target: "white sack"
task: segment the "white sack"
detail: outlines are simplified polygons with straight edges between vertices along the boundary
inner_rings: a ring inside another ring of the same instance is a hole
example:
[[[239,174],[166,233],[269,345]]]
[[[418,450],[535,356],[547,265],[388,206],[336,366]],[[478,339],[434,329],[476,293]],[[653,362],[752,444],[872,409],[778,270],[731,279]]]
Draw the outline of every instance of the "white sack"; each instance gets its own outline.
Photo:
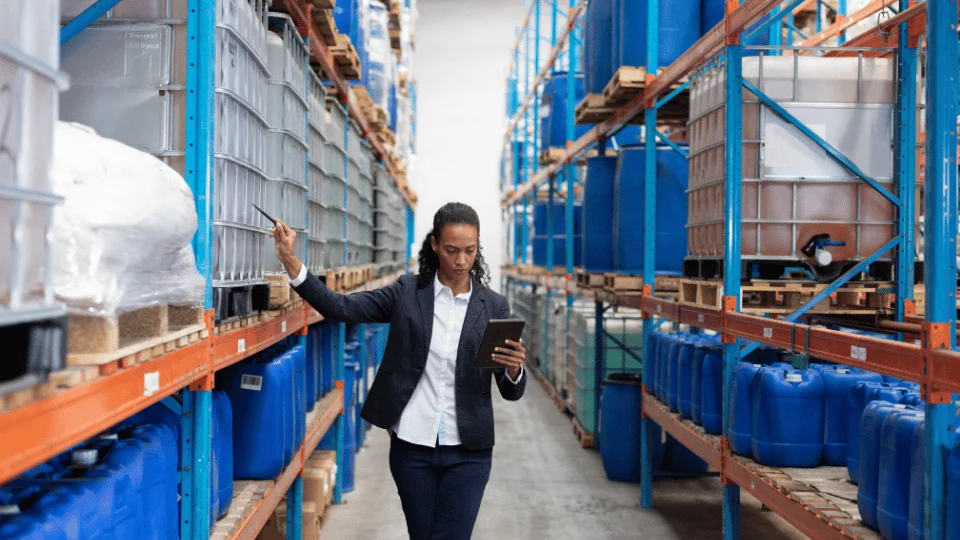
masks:
[[[78,124],[57,122],[54,138],[54,160],[51,173],[54,191],[66,198],[55,212],[52,230],[55,255],[55,292],[72,311],[107,315],[157,304],[202,305],[205,282],[196,269],[191,240],[197,228],[197,218],[193,194],[181,176],[155,157],[114,140],[98,136],[91,128]]]

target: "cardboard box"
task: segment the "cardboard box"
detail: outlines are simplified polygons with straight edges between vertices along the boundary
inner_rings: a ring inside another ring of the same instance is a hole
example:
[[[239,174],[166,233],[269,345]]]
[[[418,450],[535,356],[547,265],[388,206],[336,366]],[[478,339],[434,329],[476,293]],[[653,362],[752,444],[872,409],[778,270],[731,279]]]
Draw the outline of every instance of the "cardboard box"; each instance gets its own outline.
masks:
[[[277,508],[274,513],[268,520],[264,528],[258,536],[258,540],[286,540],[286,518],[287,510],[285,500]],[[320,535],[320,528],[321,524],[317,509],[317,505],[312,502],[308,502],[304,501],[302,507],[302,540],[317,540]]]

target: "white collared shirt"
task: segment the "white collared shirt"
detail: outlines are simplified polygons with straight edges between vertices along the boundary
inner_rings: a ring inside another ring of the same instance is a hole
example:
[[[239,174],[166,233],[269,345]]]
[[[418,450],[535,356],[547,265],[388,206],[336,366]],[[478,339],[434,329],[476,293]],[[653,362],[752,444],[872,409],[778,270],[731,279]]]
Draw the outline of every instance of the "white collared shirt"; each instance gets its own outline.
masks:
[[[434,448],[438,442],[442,446],[453,446],[461,444],[457,421],[455,388],[456,384],[456,365],[459,343],[469,303],[473,290],[467,292],[454,297],[451,289],[443,284],[435,277],[433,286],[435,295],[432,333],[426,366],[418,383],[398,422],[392,429],[400,439],[410,443]],[[299,286],[307,278],[305,265],[296,279],[290,281],[295,286]],[[507,380],[515,384],[523,378],[523,368],[515,381],[506,373]]]

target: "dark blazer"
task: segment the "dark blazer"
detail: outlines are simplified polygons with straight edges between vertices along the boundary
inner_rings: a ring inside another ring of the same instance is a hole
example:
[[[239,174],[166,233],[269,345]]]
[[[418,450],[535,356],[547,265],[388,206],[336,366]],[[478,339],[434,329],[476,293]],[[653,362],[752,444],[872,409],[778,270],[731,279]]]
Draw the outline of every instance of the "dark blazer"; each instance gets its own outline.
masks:
[[[390,323],[390,331],[382,363],[362,409],[361,416],[372,424],[388,430],[396,425],[425,369],[432,333],[435,297],[433,279],[419,288],[416,275],[404,275],[391,285],[377,290],[343,295],[331,291],[312,274],[308,274],[306,281],[294,290],[326,319],[351,323]],[[457,354],[455,380],[455,392],[457,420],[461,442],[468,450],[490,449],[494,444],[494,421],[491,397],[491,376],[495,379],[501,395],[508,400],[519,400],[524,393],[527,374],[515,385],[506,376],[506,369],[479,369],[474,367],[474,360],[489,319],[510,318],[510,310],[505,298],[474,280]]]

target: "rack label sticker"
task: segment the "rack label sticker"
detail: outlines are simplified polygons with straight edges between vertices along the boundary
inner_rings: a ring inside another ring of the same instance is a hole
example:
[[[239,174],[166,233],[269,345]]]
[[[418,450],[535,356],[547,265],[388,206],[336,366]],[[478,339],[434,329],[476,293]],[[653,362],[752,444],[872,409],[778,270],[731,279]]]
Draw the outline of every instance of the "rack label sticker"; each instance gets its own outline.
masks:
[[[765,327],[764,329],[763,327],[763,337],[769,339],[773,337],[773,329],[769,327]]]
[[[704,323],[704,316],[702,313],[698,313],[697,319],[698,321],[698,323]]]
[[[246,350],[246,345],[245,338],[239,338],[237,342],[237,352],[240,353],[244,353]]]
[[[658,304],[656,307],[657,314],[658,313],[662,313],[662,306]]]
[[[282,321],[281,324],[281,332],[286,332],[287,330],[287,323],[286,321]]]
[[[260,392],[262,388],[262,376],[250,375],[244,374],[241,378],[241,389],[251,390]]]
[[[147,397],[152,396],[156,392],[160,390],[160,384],[159,371],[154,372],[149,372],[144,374],[144,396]]]
[[[867,359],[867,351],[865,347],[858,347],[854,345],[851,345],[851,351],[850,355],[851,359],[865,362]]]

